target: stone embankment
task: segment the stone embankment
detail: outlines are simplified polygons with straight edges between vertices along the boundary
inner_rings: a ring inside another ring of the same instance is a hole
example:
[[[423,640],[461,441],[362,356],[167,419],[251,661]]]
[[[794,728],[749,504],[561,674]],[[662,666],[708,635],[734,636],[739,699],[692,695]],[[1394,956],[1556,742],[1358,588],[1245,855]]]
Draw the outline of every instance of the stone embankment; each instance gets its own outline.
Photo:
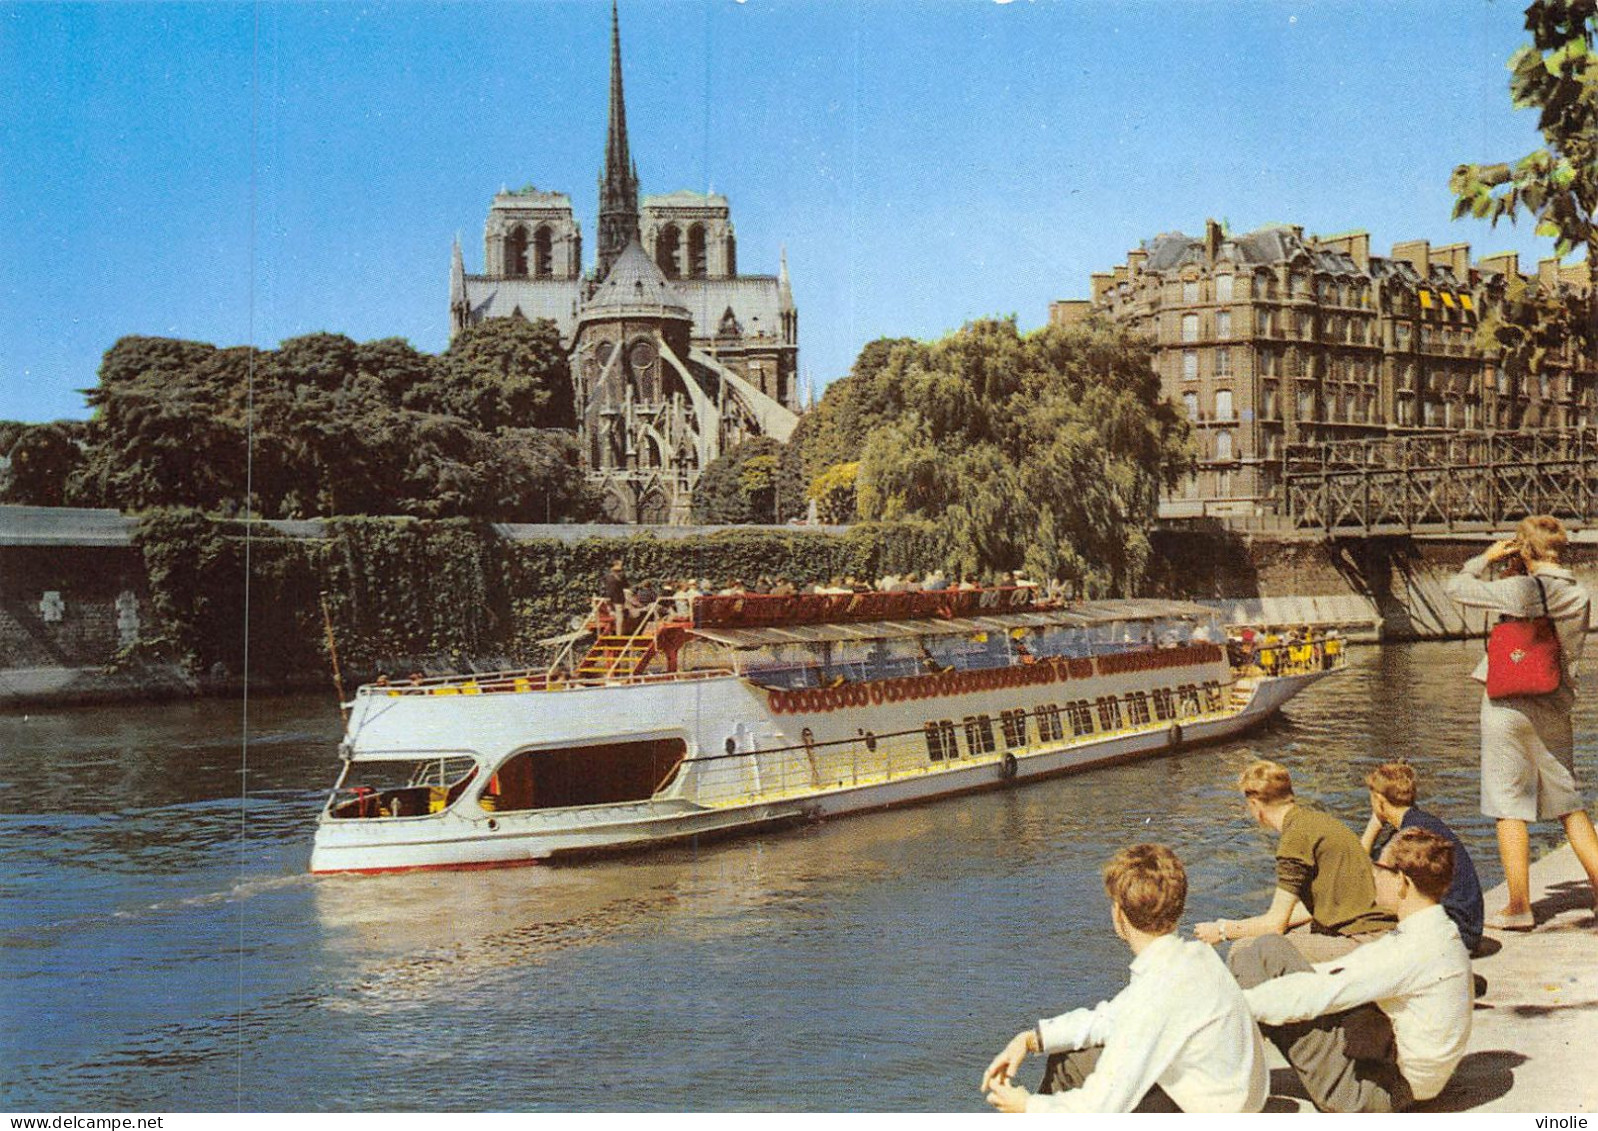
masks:
[[[112,671],[113,660],[133,654],[151,628],[151,593],[144,560],[131,545],[133,520],[112,512],[0,506],[0,707],[229,692],[238,686],[237,673],[215,668],[197,679],[173,665],[128,663]],[[1353,640],[1448,639],[1482,634],[1481,616],[1463,614],[1442,592],[1447,578],[1486,544],[1483,535],[1422,539],[1396,537],[1333,541],[1190,526],[1155,530],[1146,594],[1194,599],[1213,605],[1230,624],[1333,626]],[[499,536],[515,541],[544,539],[577,540],[605,535],[657,539],[705,533],[694,528],[496,527]],[[1570,562],[1583,582],[1598,589],[1598,540],[1577,539]],[[269,523],[277,534],[291,538],[322,538],[319,523]],[[325,671],[306,671],[303,686],[325,686],[330,677]],[[821,528],[820,535],[843,535],[843,528]],[[396,659],[396,671],[421,665]],[[265,690],[288,689],[281,679]],[[479,668],[494,666],[485,656]]]

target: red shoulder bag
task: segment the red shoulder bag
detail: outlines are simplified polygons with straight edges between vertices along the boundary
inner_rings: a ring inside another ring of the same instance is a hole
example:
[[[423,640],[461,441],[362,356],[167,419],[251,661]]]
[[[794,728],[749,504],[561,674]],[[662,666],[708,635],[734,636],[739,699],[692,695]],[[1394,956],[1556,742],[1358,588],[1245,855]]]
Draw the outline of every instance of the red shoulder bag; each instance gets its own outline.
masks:
[[[1543,615],[1539,617],[1503,619],[1491,629],[1487,642],[1488,669],[1485,694],[1492,700],[1543,695],[1557,691],[1562,681],[1562,655],[1555,625],[1548,613],[1546,594],[1542,581],[1534,576],[1543,605]]]

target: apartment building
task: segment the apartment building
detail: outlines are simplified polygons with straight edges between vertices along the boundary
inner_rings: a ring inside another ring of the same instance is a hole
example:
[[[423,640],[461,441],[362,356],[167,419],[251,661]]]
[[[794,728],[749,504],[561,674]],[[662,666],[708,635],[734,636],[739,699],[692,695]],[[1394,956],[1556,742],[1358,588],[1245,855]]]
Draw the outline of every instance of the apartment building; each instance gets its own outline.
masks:
[[[1585,264],[1564,268],[1547,259],[1532,279],[1522,275],[1514,252],[1471,262],[1468,244],[1433,247],[1425,239],[1397,243],[1387,257],[1372,256],[1368,232],[1306,237],[1299,226],[1271,226],[1236,236],[1209,220],[1202,238],[1169,232],[1146,241],[1112,271],[1092,275],[1092,299],[1052,303],[1050,322],[1068,323],[1100,311],[1149,335],[1165,394],[1184,406],[1196,429],[1201,469],[1167,505],[1168,513],[1267,514],[1277,508],[1287,445],[1452,430],[1559,428],[1597,423],[1595,362],[1569,350],[1550,358],[1540,379],[1512,381],[1500,366],[1495,341],[1484,329],[1519,281],[1551,287],[1586,287]]]

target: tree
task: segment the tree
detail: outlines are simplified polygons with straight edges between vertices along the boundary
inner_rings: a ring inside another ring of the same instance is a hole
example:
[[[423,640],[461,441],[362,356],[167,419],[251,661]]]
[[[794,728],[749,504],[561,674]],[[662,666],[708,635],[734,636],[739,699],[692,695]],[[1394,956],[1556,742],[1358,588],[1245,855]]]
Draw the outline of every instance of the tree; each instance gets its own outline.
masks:
[[[869,389],[839,393],[865,419],[877,419],[861,436],[856,487],[859,516],[865,520],[925,519],[936,524],[949,548],[948,567],[968,575],[1025,568],[1041,576],[1061,578],[1091,593],[1128,592],[1139,580],[1149,552],[1146,530],[1154,520],[1161,488],[1175,485],[1192,467],[1188,425],[1174,406],[1162,398],[1145,343],[1101,319],[1076,328],[1050,327],[1023,337],[1012,320],[977,321],[938,342],[898,344],[865,379]]]
[[[758,436],[747,440],[724,453],[705,468],[696,485],[691,506],[695,521],[707,523],[747,524],[770,524],[777,521],[778,492],[783,445],[772,437]],[[801,513],[802,501],[797,496],[783,503],[785,513]]]
[[[1459,165],[1450,177],[1450,190],[1455,194],[1454,219],[1469,215],[1496,223],[1507,216],[1512,222],[1523,212],[1536,218],[1536,233],[1556,239],[1555,255],[1561,259],[1578,248],[1585,248],[1588,282],[1586,327],[1598,323],[1598,147],[1598,59],[1593,50],[1598,27],[1598,0],[1535,0],[1526,9],[1525,27],[1533,39],[1510,58],[1510,93],[1515,108],[1539,110],[1538,126],[1546,145],[1513,163]]]
[[[85,428],[81,422],[60,421],[23,427],[8,448],[9,467],[0,478],[0,502],[45,506],[61,506],[67,502],[67,486],[69,479],[83,461],[82,444]]]
[[[513,317],[488,319],[467,327],[451,343],[432,382],[406,397],[405,406],[460,416],[491,432],[499,428],[575,428],[569,365],[556,325],[550,320]]]

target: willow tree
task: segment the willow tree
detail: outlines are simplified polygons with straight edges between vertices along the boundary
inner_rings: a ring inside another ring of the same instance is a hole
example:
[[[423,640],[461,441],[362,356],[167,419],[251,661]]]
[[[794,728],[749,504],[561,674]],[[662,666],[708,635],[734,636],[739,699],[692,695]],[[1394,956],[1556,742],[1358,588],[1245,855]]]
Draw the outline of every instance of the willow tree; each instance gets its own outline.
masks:
[[[1160,490],[1175,486],[1192,468],[1189,428],[1181,414],[1162,397],[1145,342],[1102,320],[1073,328],[1051,327],[1023,336],[1011,320],[976,322],[936,343],[897,345],[874,380],[878,403],[903,405],[899,412],[886,412],[863,436],[856,487],[861,518],[934,521],[944,536],[950,568],[970,575],[1024,568],[1035,576],[1062,579],[1087,594],[1129,593],[1141,579],[1149,554],[1148,530],[1156,516]]]

